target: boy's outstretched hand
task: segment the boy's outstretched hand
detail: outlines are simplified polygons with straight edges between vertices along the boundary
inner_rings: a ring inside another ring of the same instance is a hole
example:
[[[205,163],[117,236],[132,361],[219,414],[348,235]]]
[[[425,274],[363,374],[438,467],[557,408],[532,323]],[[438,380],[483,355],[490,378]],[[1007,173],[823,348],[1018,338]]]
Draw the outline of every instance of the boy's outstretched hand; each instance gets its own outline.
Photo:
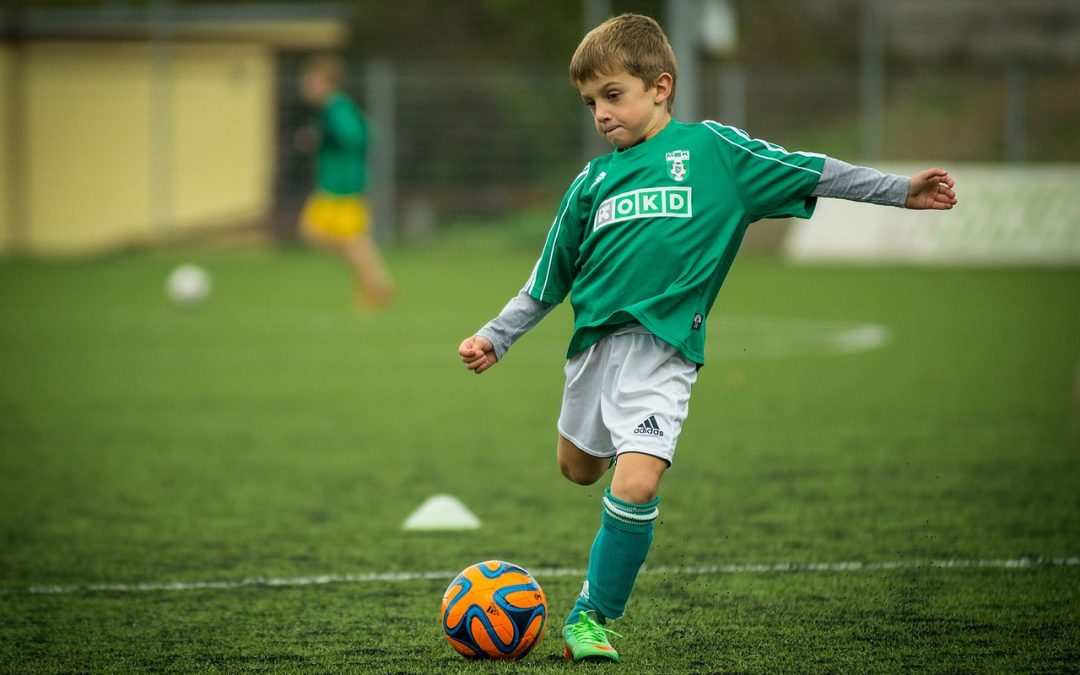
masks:
[[[938,168],[932,168],[919,172],[911,177],[909,191],[905,203],[905,208],[912,209],[923,209],[946,210],[951,209],[957,202],[954,188],[955,182],[945,169]]]
[[[464,340],[459,347],[459,354],[466,367],[479,375],[497,363],[497,358],[492,343],[486,338],[475,335]]]

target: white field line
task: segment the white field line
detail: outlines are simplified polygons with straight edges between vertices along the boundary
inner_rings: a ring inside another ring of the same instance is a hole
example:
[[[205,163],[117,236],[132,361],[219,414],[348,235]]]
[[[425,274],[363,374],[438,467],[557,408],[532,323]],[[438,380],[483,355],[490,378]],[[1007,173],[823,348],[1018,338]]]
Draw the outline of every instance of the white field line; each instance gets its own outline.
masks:
[[[958,559],[903,561],[853,561],[826,563],[804,563],[792,562],[703,566],[660,566],[643,568],[641,574],[657,576],[709,576],[737,574],[821,572],[846,572],[917,569],[925,570],[968,569],[976,568],[1005,570],[1080,566],[1080,557],[1022,557],[1011,559]],[[252,577],[228,580],[80,584],[76,585],[41,585],[22,588],[0,588],[0,594],[68,594],[101,592],[128,593],[155,591],[227,590],[249,587],[295,587],[337,584],[389,583],[434,580],[449,582],[458,573],[448,570],[414,572],[391,572],[356,574],[331,574],[295,577]],[[539,579],[559,577],[584,577],[586,570],[578,568],[535,568],[530,572]]]

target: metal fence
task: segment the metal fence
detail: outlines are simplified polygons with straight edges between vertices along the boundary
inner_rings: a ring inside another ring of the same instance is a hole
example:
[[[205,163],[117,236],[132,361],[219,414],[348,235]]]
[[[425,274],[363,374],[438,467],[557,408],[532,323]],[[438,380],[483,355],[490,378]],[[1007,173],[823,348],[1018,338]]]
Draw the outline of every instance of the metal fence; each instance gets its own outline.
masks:
[[[598,145],[585,146],[583,131],[589,120],[562,68],[528,63],[505,64],[497,68],[438,63],[354,64],[348,90],[366,111],[376,142],[372,153],[373,191],[382,225],[405,239],[457,218],[481,219],[540,205],[550,206]],[[702,116],[744,128],[754,135],[794,149],[819,151],[851,161],[987,162],[1024,161],[1035,163],[1080,161],[1079,71],[1030,69],[1018,77],[1004,68],[902,68],[886,71],[882,117],[874,143],[880,156],[866,159],[866,129],[861,102],[858,63],[848,69],[802,72],[796,68],[748,67],[718,61],[701,69],[699,97]],[[281,196],[292,205],[311,185],[308,161],[290,148],[292,134],[309,116],[293,95],[295,68],[281,67]]]
[[[409,238],[457,219],[480,220],[534,207],[547,210],[586,160],[604,150],[565,72],[579,29],[612,11],[634,9],[620,0],[565,0],[555,15],[565,39],[541,56],[535,49],[510,49],[516,33],[475,26],[480,5],[442,6],[443,19],[457,18],[454,30],[428,27],[427,38],[441,40],[440,45],[417,45],[402,11],[390,22],[391,8],[355,3],[325,8],[275,3],[222,7],[162,0],[146,6],[131,2],[76,11],[0,11],[0,114],[5,120],[0,152],[25,161],[41,159],[10,120],[32,117],[27,107],[12,103],[41,88],[22,73],[28,52],[61,39],[77,44],[129,45],[134,52],[147,46],[148,61],[117,74],[132,81],[132,101],[155,110],[190,101],[173,93],[178,75],[165,65],[181,52],[202,55],[210,44],[247,41],[265,50],[266,72],[276,72],[276,91],[266,97],[274,109],[274,148],[244,155],[253,164],[272,154],[274,167],[259,167],[258,204],[268,189],[262,175],[272,176],[273,209],[268,220],[279,237],[293,236],[297,211],[313,183],[311,158],[295,150],[294,133],[313,116],[297,96],[297,77],[314,49],[339,48],[350,64],[347,90],[363,108],[371,126],[371,193],[382,238]],[[681,68],[677,116],[720,120],[792,149],[816,150],[852,161],[1080,163],[1080,6],[1073,0],[957,0],[944,9],[928,0],[730,0],[747,41],[724,53],[697,51],[696,68]],[[696,27],[684,12],[725,0],[655,0],[649,4],[666,23],[676,49],[686,53],[686,33]],[[147,152],[163,186],[176,177],[162,115],[153,114]],[[12,232],[24,227],[15,204],[26,187],[25,172],[9,171],[4,179]],[[220,60],[220,94],[238,82],[226,60]],[[378,50],[364,51],[376,29],[396,34]],[[165,207],[182,201],[161,188],[146,198]],[[74,134],[79,114],[49,118]],[[128,75],[146,70],[153,76],[145,92]],[[534,20],[546,10],[522,2],[523,21]],[[508,42],[501,50],[489,46],[496,39]],[[220,164],[208,150],[204,161]],[[579,10],[581,26],[570,26]],[[357,19],[361,7],[370,21]],[[213,222],[231,216],[223,210]]]

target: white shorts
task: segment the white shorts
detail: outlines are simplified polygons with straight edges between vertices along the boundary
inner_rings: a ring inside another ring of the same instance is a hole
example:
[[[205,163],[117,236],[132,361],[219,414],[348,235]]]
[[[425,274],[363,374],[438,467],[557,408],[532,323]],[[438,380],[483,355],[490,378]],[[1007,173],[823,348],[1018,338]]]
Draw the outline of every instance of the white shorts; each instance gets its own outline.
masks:
[[[628,452],[642,453],[658,457],[671,464],[677,442],[687,415],[691,389],[697,377],[697,365],[683,356],[677,349],[636,324],[609,336],[568,360],[565,367],[566,381],[558,425],[559,433],[583,451],[596,457],[609,457]]]

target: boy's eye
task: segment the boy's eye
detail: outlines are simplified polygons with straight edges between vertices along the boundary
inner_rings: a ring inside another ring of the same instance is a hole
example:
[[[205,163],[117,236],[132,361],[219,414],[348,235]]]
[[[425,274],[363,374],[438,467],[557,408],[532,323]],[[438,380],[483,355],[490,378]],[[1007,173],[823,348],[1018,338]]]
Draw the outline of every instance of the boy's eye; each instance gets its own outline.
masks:
[[[616,91],[608,92],[606,96],[607,100],[613,102],[619,98],[620,92]]]
[[[595,107],[595,101],[591,100],[588,100],[584,101],[585,106],[590,109],[596,108]]]

